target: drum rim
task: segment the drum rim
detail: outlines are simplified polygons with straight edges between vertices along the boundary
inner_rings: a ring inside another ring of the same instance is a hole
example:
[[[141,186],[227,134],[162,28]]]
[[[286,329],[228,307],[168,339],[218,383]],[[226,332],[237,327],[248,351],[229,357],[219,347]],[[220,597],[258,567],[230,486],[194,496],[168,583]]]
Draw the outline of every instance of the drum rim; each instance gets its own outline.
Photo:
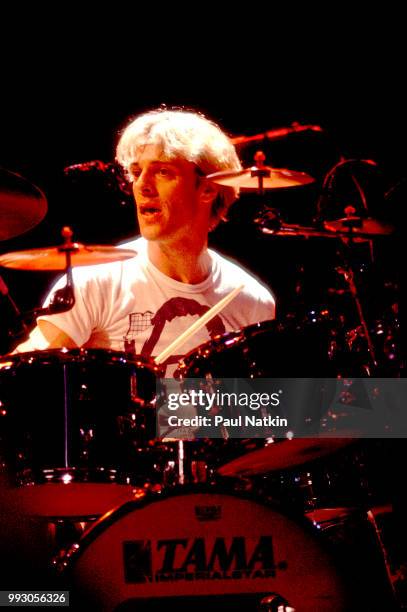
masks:
[[[115,365],[120,364],[134,366],[140,369],[148,369],[160,376],[162,371],[162,367],[155,363],[154,359],[148,356],[135,354],[111,349],[95,348],[75,348],[73,349],[58,348],[54,349],[50,349],[13,354],[0,357],[0,372],[9,370],[19,366],[46,365],[69,364],[102,363]]]
[[[232,347],[235,348],[242,344],[249,339],[265,331],[274,331],[282,326],[282,322],[275,319],[258,322],[247,326],[220,334],[202,344],[188,352],[179,362],[175,375],[182,378],[184,372],[186,371],[196,358],[201,358],[208,359],[215,353],[226,350],[226,343],[228,343],[228,348]]]
[[[78,542],[73,543],[68,551],[63,551],[63,573],[72,571],[75,564],[95,540],[118,521],[134,511],[141,510],[153,503],[195,494],[202,495],[219,495],[251,502],[264,508],[268,508],[284,516],[287,520],[291,521],[313,538],[329,554],[329,548],[321,535],[305,515],[279,506],[278,500],[266,499],[251,487],[242,489],[242,480],[229,477],[220,477],[216,482],[208,483],[190,483],[152,490],[139,488],[140,497],[126,502],[110,510],[96,520],[88,531],[83,534]],[[61,558],[54,559],[54,565],[58,572],[58,567],[61,563]]]

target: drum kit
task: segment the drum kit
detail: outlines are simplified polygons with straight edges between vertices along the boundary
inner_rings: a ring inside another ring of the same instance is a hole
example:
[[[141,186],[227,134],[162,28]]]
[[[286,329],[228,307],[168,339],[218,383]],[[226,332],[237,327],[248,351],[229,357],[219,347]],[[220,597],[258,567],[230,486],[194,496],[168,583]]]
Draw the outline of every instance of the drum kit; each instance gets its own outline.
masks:
[[[351,447],[352,461],[357,461],[358,443],[351,437],[250,440],[227,440],[162,441],[156,437],[156,415],[161,393],[165,394],[161,366],[152,359],[109,350],[79,348],[8,354],[0,358],[0,458],[3,470],[3,497],[44,533],[47,564],[52,556],[56,576],[96,610],[144,609],[140,603],[149,601],[149,610],[172,604],[180,610],[202,609],[211,603],[229,610],[339,610],[362,609],[370,583],[359,574],[361,585],[356,594],[343,567],[337,568],[334,554],[320,537],[330,505],[329,525],[342,529],[356,517],[351,504],[339,508],[332,482],[321,492],[313,482],[313,466],[323,466],[326,458],[342,460]],[[262,377],[283,376],[290,368],[290,376],[370,376],[386,370],[387,358],[377,347],[376,336],[367,320],[351,263],[343,261],[340,270],[358,317],[356,328],[343,331],[343,321],[323,306],[300,320],[291,313],[283,320],[265,322],[219,336],[188,354],[178,365],[179,378]],[[0,276],[0,293],[9,304],[24,336],[37,315],[67,311],[74,305],[72,268],[130,259],[135,252],[111,246],[75,243],[70,228],[64,228],[62,246],[15,251],[0,255],[0,266],[13,270],[66,272],[67,284],[48,307],[21,313]],[[266,206],[255,222],[261,235],[338,241],[351,250],[358,241],[369,242],[392,235],[394,227],[347,206],[341,218],[322,220],[310,226],[286,223],[278,211]],[[18,174],[0,170],[0,240],[8,240],[29,231],[44,218],[48,207],[43,192]],[[258,195],[312,184],[315,180],[308,173],[266,166],[264,154],[258,151],[253,166],[237,172],[219,172],[206,177],[213,182]],[[383,560],[374,566],[359,550],[357,558],[382,581]],[[387,356],[395,353],[396,323],[386,334]],[[236,144],[261,137],[237,137]],[[293,126],[292,132],[319,126]],[[370,531],[367,519],[361,530]],[[326,483],[331,478],[322,467]],[[367,492],[364,503],[372,505]]]

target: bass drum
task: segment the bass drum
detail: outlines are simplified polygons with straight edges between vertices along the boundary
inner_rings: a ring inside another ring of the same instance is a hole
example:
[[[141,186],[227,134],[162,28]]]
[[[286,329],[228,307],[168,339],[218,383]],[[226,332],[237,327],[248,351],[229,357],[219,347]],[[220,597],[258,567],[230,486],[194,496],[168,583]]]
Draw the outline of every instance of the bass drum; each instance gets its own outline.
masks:
[[[99,516],[111,508],[131,498],[137,475],[142,483],[146,477],[144,466],[138,459],[140,452],[155,436],[155,402],[158,367],[147,359],[129,356],[121,352],[98,350],[75,349],[71,351],[53,350],[8,356],[0,359],[0,456],[9,487],[8,496],[28,514],[46,517],[74,517],[83,518]]]
[[[335,612],[351,610],[346,580],[337,572],[332,556],[326,552],[312,528],[288,518],[280,512],[257,501],[222,492],[195,489],[157,496],[143,494],[139,500],[127,503],[94,524],[70,550],[61,554],[55,563],[63,575],[63,588],[70,588],[72,605],[86,603],[87,609],[109,611],[151,611],[167,609],[203,611],[211,607],[217,610],[257,610],[262,599],[272,593],[277,594],[295,609],[304,612]]]

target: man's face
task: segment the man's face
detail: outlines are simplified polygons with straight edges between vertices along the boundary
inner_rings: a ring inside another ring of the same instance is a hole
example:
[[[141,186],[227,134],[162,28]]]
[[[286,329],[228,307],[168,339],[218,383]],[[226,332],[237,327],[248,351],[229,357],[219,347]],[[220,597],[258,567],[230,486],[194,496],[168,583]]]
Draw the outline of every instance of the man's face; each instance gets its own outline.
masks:
[[[159,147],[155,145],[146,145],[137,162],[130,166],[130,172],[133,178],[133,191],[137,207],[137,215],[141,233],[147,240],[156,241],[167,241],[191,239],[191,236],[207,236],[209,223],[210,205],[201,202],[202,189],[199,185],[198,177],[195,165],[183,159],[165,160]]]

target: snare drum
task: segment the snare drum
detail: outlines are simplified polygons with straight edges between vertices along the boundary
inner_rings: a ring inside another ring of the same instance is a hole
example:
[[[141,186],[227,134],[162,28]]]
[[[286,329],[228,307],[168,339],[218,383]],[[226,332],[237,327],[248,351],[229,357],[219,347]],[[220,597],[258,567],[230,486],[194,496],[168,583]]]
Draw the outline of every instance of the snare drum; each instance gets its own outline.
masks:
[[[189,490],[184,488],[167,495],[144,495],[137,501],[130,502],[100,520],[68,551],[54,561],[62,572],[73,599],[96,610],[141,610],[176,609],[180,611],[216,609],[235,610],[258,610],[261,599],[271,593],[279,593],[294,609],[311,612],[331,612],[348,610],[345,582],[336,570],[332,557],[326,553],[312,529],[294,521],[273,508],[235,494],[194,488]]]
[[[98,516],[129,498],[138,475],[142,483],[146,478],[137,459],[141,449],[155,437],[155,403],[158,368],[151,360],[114,351],[77,349],[68,351],[63,349],[7,356],[0,359],[0,431],[2,463],[5,467],[10,485],[10,491],[32,515],[79,517]]]

